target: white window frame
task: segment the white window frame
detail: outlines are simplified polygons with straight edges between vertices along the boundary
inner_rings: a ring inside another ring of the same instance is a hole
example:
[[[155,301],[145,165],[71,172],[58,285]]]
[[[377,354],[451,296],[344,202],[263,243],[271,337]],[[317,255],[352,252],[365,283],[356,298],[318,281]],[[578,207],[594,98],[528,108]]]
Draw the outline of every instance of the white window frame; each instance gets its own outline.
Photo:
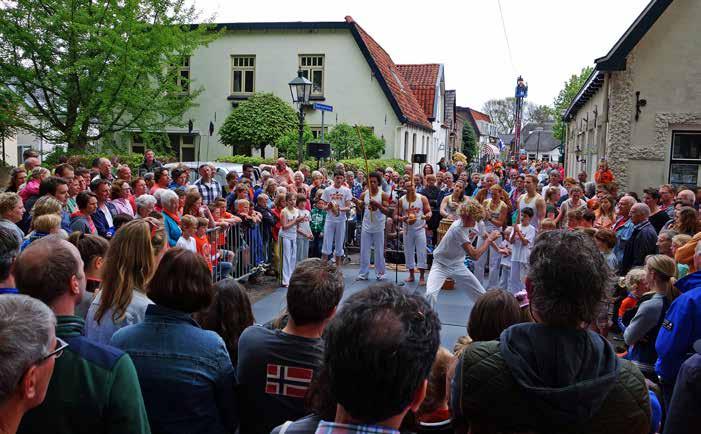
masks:
[[[231,70],[230,85],[230,89],[231,95],[244,96],[249,96],[255,93],[256,81],[256,55],[231,55],[231,62],[230,66]],[[237,92],[234,87],[235,83],[234,77],[236,72],[241,72],[241,89]],[[246,90],[246,76],[250,73],[252,80],[252,89],[249,91]]]
[[[314,82],[313,75],[319,71],[321,75],[321,86],[313,85],[311,96],[314,97],[324,97],[324,88],[326,80],[325,71],[325,65],[326,63],[324,54],[299,54],[298,59],[298,68],[302,71],[302,75],[313,82]]]

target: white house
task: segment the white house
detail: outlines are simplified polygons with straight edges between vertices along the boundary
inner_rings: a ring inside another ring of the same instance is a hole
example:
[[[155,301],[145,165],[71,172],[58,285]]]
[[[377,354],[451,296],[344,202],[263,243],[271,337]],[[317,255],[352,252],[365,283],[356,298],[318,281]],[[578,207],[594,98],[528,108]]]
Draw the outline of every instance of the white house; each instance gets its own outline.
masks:
[[[412,91],[410,84],[385,50],[349,16],[342,22],[328,22],[221,23],[216,26],[224,34],[207,46],[199,48],[181,67],[181,74],[191,80],[190,89],[204,89],[196,101],[197,106],[189,111],[184,118],[193,120],[193,135],[189,135],[186,128],[167,129],[174,149],[181,160],[209,159],[232,154],[232,149],[220,144],[218,131],[229,113],[255,92],[270,92],[292,104],[288,83],[301,70],[314,84],[311,101],[333,106],[333,112],[325,115],[325,130],[340,122],[373,127],[375,135],[386,141],[385,157],[406,159],[433,143],[434,128]],[[308,107],[305,121],[317,135],[321,129],[321,113]],[[134,152],[144,151],[137,132],[128,138]],[[210,122],[214,130],[210,136]]]
[[[566,147],[566,171],[571,176],[584,169],[591,177],[601,158],[606,158],[622,191],[641,191],[646,187],[669,183],[678,185],[697,186],[701,180],[701,81],[698,76],[701,69],[701,46],[698,42],[701,3],[697,0],[652,0],[641,14],[604,57],[597,59],[595,69],[564,115],[567,124]]]

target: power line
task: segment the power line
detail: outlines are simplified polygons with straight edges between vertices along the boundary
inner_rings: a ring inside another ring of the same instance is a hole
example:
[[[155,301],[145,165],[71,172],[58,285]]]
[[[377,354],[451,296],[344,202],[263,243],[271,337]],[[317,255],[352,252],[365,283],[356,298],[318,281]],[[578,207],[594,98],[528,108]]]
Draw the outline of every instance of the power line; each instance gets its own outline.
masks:
[[[514,75],[517,74],[511,50],[503,13],[501,2],[501,0],[497,0],[500,16],[501,22],[506,43],[510,62]]]

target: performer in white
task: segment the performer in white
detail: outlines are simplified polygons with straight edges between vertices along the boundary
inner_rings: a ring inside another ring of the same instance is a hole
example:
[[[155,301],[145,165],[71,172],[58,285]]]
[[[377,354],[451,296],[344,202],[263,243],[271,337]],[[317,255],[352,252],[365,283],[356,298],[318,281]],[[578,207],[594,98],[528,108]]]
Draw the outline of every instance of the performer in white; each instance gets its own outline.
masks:
[[[325,257],[334,252],[337,267],[341,267],[344,254],[344,246],[346,227],[346,214],[350,209],[350,205],[352,198],[351,189],[341,186],[345,179],[345,173],[341,171],[334,172],[334,185],[326,188],[323,193],[321,198],[327,205],[327,214],[325,222],[323,238],[322,253]]]
[[[425,196],[416,193],[415,186],[413,183],[406,184],[407,193],[399,200],[398,215],[398,220],[404,223],[404,249],[406,266],[409,272],[409,276],[405,282],[414,282],[415,278],[415,269],[417,265],[416,257],[418,260],[418,266],[420,275],[419,280],[419,287],[426,284],[424,275],[427,268],[427,252],[426,227],[426,221],[430,219],[432,215],[430,205],[428,200]]]
[[[358,209],[358,216],[363,210],[360,247],[360,268],[357,280],[368,280],[371,250],[374,246],[374,260],[376,277],[378,281],[384,279],[385,270],[384,235],[386,220],[386,216],[390,211],[388,206],[389,200],[389,194],[385,193],[380,189],[381,177],[376,171],[368,175],[368,188],[361,195],[359,199],[353,199]]]
[[[476,249],[472,244],[476,237],[481,233],[485,232],[484,225],[480,224],[484,216],[484,210],[480,204],[472,199],[468,199],[467,203],[460,205],[458,209],[459,220],[455,221],[450,227],[434,252],[433,263],[428,276],[426,296],[431,306],[435,308],[439,291],[448,277],[454,279],[456,290],[464,288],[467,292],[469,298],[468,311],[468,316],[477,298],[485,292],[482,286],[477,279],[467,268],[464,263],[467,253],[474,260],[478,259],[500,235],[497,230],[483,236],[488,240]]]

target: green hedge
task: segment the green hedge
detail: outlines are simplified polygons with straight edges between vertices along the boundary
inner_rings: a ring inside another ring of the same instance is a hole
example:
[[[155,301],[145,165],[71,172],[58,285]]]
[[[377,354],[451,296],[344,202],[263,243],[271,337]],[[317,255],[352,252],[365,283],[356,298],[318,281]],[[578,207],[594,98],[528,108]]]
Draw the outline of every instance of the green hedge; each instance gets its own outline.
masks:
[[[402,174],[404,173],[404,167],[408,162],[398,159],[369,159],[367,165],[371,171],[381,168],[385,168],[390,167]],[[321,162],[321,167],[325,167],[327,170],[332,171],[337,163],[343,163],[347,170],[362,170],[364,173],[366,169],[365,160],[361,158],[347,159],[338,161],[334,160],[325,160]],[[216,161],[243,164],[250,164],[257,166],[264,164],[275,164],[277,159],[273,158],[268,158],[241,156],[234,156],[222,157]],[[303,162],[313,169],[317,167],[317,160],[307,160]],[[290,161],[289,165],[296,169],[296,162]]]
[[[43,163],[44,167],[54,167],[61,163],[65,157],[65,162],[75,167],[81,167],[92,168],[92,163],[95,158],[106,158],[115,163],[128,165],[135,174],[137,169],[143,163],[143,155],[136,153],[117,153],[108,151],[102,152],[90,152],[86,153],[66,152],[61,148],[57,148],[57,150],[49,154],[44,158]],[[177,161],[172,155],[156,155],[156,159],[164,164]]]

